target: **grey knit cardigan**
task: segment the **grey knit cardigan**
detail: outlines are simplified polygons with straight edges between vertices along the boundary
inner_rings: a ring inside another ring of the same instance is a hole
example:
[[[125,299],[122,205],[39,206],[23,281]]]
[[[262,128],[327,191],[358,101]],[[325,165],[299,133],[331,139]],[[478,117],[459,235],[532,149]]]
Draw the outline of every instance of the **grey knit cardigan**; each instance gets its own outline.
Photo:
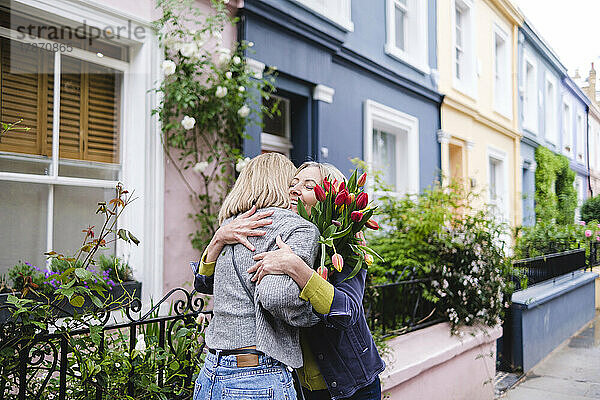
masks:
[[[267,233],[263,237],[249,237],[256,250],[252,252],[241,244],[225,246],[216,262],[214,277],[213,317],[206,333],[206,345],[212,349],[227,350],[256,345],[256,349],[294,369],[303,366],[302,354],[299,341],[299,328],[313,325],[319,320],[314,316],[310,303],[299,298],[300,287],[288,275],[266,275],[257,286],[250,280],[251,276],[246,270],[256,263],[252,256],[263,252],[278,249],[275,237],[279,234],[285,243],[311,267],[314,263],[318,247],[319,232],[316,226],[289,210],[273,207],[257,211],[273,210],[272,224],[262,228]],[[253,296],[253,301],[247,294],[234,270],[233,255],[235,253],[235,264],[248,289]],[[231,219],[227,219],[224,224],[230,223]]]

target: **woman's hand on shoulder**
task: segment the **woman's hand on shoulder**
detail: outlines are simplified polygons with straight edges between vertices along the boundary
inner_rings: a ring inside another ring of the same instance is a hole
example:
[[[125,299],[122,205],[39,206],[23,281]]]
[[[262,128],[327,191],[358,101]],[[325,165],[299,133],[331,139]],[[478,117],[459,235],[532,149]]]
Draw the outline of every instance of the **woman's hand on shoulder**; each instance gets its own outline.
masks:
[[[227,224],[220,227],[215,233],[207,249],[207,261],[210,262],[216,260],[224,245],[241,243],[250,250],[255,252],[255,248],[248,239],[250,237],[264,236],[266,231],[258,229],[273,223],[272,219],[267,218],[273,215],[274,210],[256,213],[256,206],[252,206],[250,210],[240,215]]]
[[[290,247],[282,240],[280,236],[277,236],[276,241],[279,249],[258,254],[253,257],[257,263],[246,271],[254,276],[250,279],[258,284],[267,275],[289,275],[302,289],[312,274],[312,269],[298,256],[294,253]]]

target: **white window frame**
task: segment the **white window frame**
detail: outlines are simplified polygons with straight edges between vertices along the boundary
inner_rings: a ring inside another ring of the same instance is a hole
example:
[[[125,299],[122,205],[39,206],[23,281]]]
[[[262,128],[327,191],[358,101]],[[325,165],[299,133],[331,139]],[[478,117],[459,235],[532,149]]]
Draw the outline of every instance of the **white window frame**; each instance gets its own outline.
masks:
[[[407,43],[407,49],[403,50],[396,46],[395,29],[395,9],[397,4],[404,7],[398,0],[386,0],[386,36],[385,53],[411,66],[421,72],[428,74],[431,72],[428,61],[428,1],[418,0],[407,0],[407,4],[408,14],[406,24],[405,39]]]
[[[476,27],[475,12],[475,3],[471,0],[452,0],[452,34],[453,40],[452,67],[453,85],[455,89],[475,99],[477,95],[477,64],[475,47],[476,43],[475,36]],[[458,47],[457,40],[456,10],[460,8],[463,16],[462,39],[463,39],[462,48],[462,69],[463,73],[461,77],[457,77],[456,52]]]
[[[576,119],[576,160],[580,163],[584,163],[586,158],[585,155],[585,122],[584,115],[581,110],[577,110]]]
[[[526,49],[523,54],[523,127],[532,133],[537,135],[538,129],[539,102],[538,97],[538,81],[537,76],[538,72],[536,60]],[[532,76],[530,81],[527,73],[529,64],[531,66]]]
[[[400,176],[404,173],[407,178],[408,193],[396,192],[397,196],[419,193],[420,189],[419,170],[419,121],[416,117],[387,106],[369,99],[364,102],[364,131],[363,136],[364,150],[364,158],[369,168],[373,169],[373,151],[372,144],[373,130],[382,125],[389,129],[391,127],[392,132],[388,132],[395,135],[396,131],[404,131],[407,135],[407,158],[408,171],[402,171],[398,170],[396,175],[397,179],[396,186],[401,186]],[[369,180],[367,184],[368,191],[373,195],[373,187],[372,174],[369,174]],[[399,147],[399,141],[397,141],[397,156],[404,157],[400,154]]]
[[[488,182],[491,182],[491,171],[489,167],[491,160],[501,163],[501,168],[502,178],[501,187],[497,188],[502,190],[502,199],[503,197],[502,207],[498,207],[497,201],[492,201],[490,194],[490,188],[488,188],[488,202],[491,206],[496,207],[500,212],[500,216],[503,222],[508,222],[510,219],[509,191],[508,172],[508,158],[506,152],[499,150],[488,145],[487,152],[487,163],[486,165]]]
[[[573,143],[573,107],[571,101],[566,95],[563,99],[561,107],[561,120],[562,124],[561,129],[561,136],[562,146],[561,153],[572,159],[574,154]],[[565,110],[567,112],[565,115]]]
[[[493,96],[494,110],[509,119],[512,117],[512,95],[511,68],[512,46],[510,38],[509,30],[500,26],[499,24],[495,23],[493,29],[493,39],[492,44],[493,58]],[[500,38],[503,42],[503,60],[498,61],[499,57],[496,44],[497,38]],[[499,83],[505,83],[502,88],[497,87]],[[503,70],[498,71],[500,63]]]
[[[556,78],[548,72],[546,72],[544,88],[544,129],[546,141],[554,145],[558,145],[557,118],[556,108],[558,95],[557,94],[558,89]],[[548,88],[548,84],[552,84],[552,92],[549,94]],[[549,105],[550,95],[553,103]],[[551,105],[553,109],[549,109]]]
[[[75,48],[71,51],[55,55],[54,70],[60,71],[60,54],[112,68],[123,72],[119,132],[124,132],[120,136],[120,180],[130,192],[135,190],[135,195],[142,200],[121,216],[118,225],[126,227],[144,240],[137,246],[130,246],[120,241],[117,242],[117,256],[125,258],[134,269],[135,276],[144,286],[143,298],[146,303],[151,297],[158,298],[163,295],[163,270],[164,156],[160,139],[160,125],[157,116],[151,118],[151,110],[158,105],[158,95],[151,91],[153,83],[162,80],[160,68],[162,53],[152,32],[151,23],[102,5],[93,5],[67,1],[58,3],[50,0],[27,0],[26,5],[28,12],[34,10],[36,17],[43,17],[45,21],[57,19],[63,26],[67,21],[101,28],[105,26],[123,26],[133,30],[141,26],[147,33],[143,39],[135,39],[132,34],[126,41],[129,46],[129,62],[99,56],[95,53]],[[53,186],[58,185],[77,187],[114,188],[118,181],[58,176],[59,119],[55,114],[53,120],[53,136],[52,165],[49,176],[20,173],[0,172],[0,181],[45,184],[49,185],[48,198],[47,249],[51,249],[53,244]],[[45,42],[53,44],[52,40],[22,38],[19,33],[2,27],[0,35],[24,42]],[[54,112],[59,114],[60,86],[55,79],[54,92]],[[22,6],[16,1],[12,3],[16,10]]]
[[[319,16],[322,17],[347,31],[351,32],[354,31],[354,25],[351,18],[351,0],[327,0],[323,1],[315,0],[294,0],[300,5]]]
[[[291,133],[290,100],[280,96],[272,95],[270,96],[279,99],[279,107],[285,110],[284,132],[285,136],[284,137],[264,132],[261,133],[261,150],[278,152],[283,154],[290,158],[290,152],[293,147],[291,139]]]

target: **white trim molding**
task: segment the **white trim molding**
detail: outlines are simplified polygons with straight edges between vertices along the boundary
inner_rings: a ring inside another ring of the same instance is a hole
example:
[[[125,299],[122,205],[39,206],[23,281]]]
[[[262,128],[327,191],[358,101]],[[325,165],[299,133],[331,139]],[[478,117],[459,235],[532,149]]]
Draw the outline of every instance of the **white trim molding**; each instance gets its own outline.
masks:
[[[558,87],[557,78],[548,71],[546,71],[544,83],[544,134],[546,141],[556,146],[559,142],[558,137],[557,120],[558,112],[557,114]],[[550,94],[549,92],[549,84],[553,86]],[[551,95],[551,104],[549,98]]]
[[[447,132],[440,129],[440,130],[437,131],[437,140],[440,144],[444,145],[449,143],[451,136],[451,134]]]
[[[384,49],[386,54],[413,67],[422,73],[429,74],[431,71],[428,60],[428,6],[429,2],[421,0],[407,0],[405,4],[398,0],[386,0],[386,41]],[[403,36],[404,48],[397,46],[396,27],[396,10],[405,10]]]
[[[396,195],[413,194],[419,193],[420,189],[419,144],[419,121],[416,117],[387,106],[369,99],[364,102],[364,131],[363,135],[364,151],[364,158],[370,169],[374,166],[373,154],[373,137],[374,129],[382,129],[398,136],[405,135],[406,147],[406,154],[399,154],[399,145],[397,145],[396,153],[397,155],[396,160],[405,160],[406,171],[400,170],[400,164],[396,165],[397,188],[400,183],[399,177],[404,176],[406,179],[405,187]],[[372,188],[373,181],[370,181],[366,186]],[[395,142],[399,143],[400,139]]]
[[[459,91],[469,96],[474,99],[477,97],[477,82],[478,74],[477,70],[478,66],[476,55],[477,55],[475,34],[476,30],[475,5],[473,0],[452,0],[451,8],[452,32],[452,67],[453,87]],[[457,27],[457,12],[460,9],[462,26]],[[459,31],[461,36],[461,43],[458,43],[458,35]]]
[[[498,183],[502,185],[497,188],[502,190],[502,207],[498,207],[501,214],[502,222],[509,222],[511,216],[510,201],[513,201],[509,197],[509,184],[508,161],[507,153],[488,145],[487,150],[487,159],[486,166],[488,182],[492,182],[491,176],[491,172],[489,169],[490,162],[493,160],[501,163],[502,182]],[[489,193],[490,189],[488,186],[488,203],[493,206],[498,206],[497,202],[493,201],[489,198]]]
[[[522,97],[523,127],[532,133],[537,135],[539,128],[539,121],[538,117],[539,113],[539,102],[538,95],[539,91],[538,78],[538,71],[536,59],[532,56],[528,50],[524,49],[523,54],[523,58],[522,75],[523,79],[522,86]],[[528,76],[528,65],[531,65],[531,76]]]
[[[317,84],[313,89],[313,99],[318,101],[322,101],[331,104],[333,101],[333,97],[335,93],[335,89],[321,84]]]
[[[325,1],[317,0],[295,0],[297,4],[323,18],[333,23],[343,29],[349,32],[354,31],[354,25],[351,19],[351,0],[329,0]]]
[[[496,22],[493,27],[493,41],[492,45],[493,57],[493,75],[494,110],[501,115],[509,119],[512,119],[513,92],[512,76],[512,45],[510,29]]]

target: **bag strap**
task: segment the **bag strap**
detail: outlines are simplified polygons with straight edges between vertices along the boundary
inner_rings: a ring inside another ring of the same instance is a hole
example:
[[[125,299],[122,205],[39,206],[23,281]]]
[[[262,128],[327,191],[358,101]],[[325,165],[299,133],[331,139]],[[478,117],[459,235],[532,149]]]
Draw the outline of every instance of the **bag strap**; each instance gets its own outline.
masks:
[[[253,304],[254,304],[254,297],[251,293],[240,273],[237,266],[235,259],[235,254],[234,249],[235,245],[232,245],[232,261],[234,269],[242,286]],[[291,373],[298,398],[298,400],[305,400],[303,389],[298,375],[296,370],[293,368]]]
[[[232,251],[232,261],[234,269],[235,272],[243,288],[247,294],[250,299],[252,304],[254,304],[254,297],[247,286],[237,267],[237,265],[235,259],[235,253],[234,251],[235,245],[231,245]]]

